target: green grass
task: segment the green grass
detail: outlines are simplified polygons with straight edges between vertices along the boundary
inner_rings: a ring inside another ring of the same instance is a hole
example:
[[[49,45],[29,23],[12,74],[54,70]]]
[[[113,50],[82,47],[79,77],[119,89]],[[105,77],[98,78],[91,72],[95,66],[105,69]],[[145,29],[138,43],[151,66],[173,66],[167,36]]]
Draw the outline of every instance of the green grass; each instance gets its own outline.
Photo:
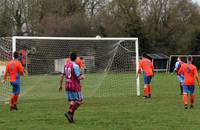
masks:
[[[196,89],[196,94],[195,109],[184,110],[182,103],[182,98],[179,94],[179,90],[176,75],[162,74],[156,74],[152,82],[153,90],[152,99],[148,99],[146,100],[141,97],[135,96],[135,91],[133,82],[135,82],[132,74],[110,74],[106,77],[104,82],[101,82],[104,77],[102,74],[93,74],[87,75],[87,78],[83,82],[85,99],[82,105],[75,114],[76,124],[69,124],[64,117],[64,113],[68,108],[68,104],[66,101],[64,92],[58,93],[59,80],[59,76],[51,76],[47,75],[43,76],[34,76],[24,77],[22,80],[22,94],[18,105],[19,109],[17,112],[10,112],[8,104],[0,103],[0,130],[67,130],[141,130],[196,130],[200,128],[199,119],[200,121],[200,105],[199,88]],[[142,87],[142,79],[141,81],[141,89]],[[111,93],[112,90],[115,94]]]

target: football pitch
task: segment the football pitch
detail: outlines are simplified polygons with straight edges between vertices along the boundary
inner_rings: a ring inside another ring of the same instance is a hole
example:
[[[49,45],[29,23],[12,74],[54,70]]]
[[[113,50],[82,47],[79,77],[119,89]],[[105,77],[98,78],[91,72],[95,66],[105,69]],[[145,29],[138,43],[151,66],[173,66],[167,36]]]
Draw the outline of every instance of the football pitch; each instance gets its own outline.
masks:
[[[75,123],[70,125],[64,116],[64,112],[68,110],[68,103],[65,97],[65,92],[58,92],[59,82],[59,75],[26,76],[22,78],[21,95],[18,106],[19,110],[16,112],[9,112],[9,105],[1,102],[0,107],[0,130],[75,130],[196,130],[200,128],[199,119],[200,121],[200,91],[199,87],[196,87],[196,97],[194,109],[184,110],[182,103],[182,97],[180,94],[176,75],[162,73],[156,74],[152,82],[153,90],[152,99],[143,99],[142,96],[137,97],[134,86],[135,82],[133,74],[121,74],[113,74],[105,76],[105,74],[86,74],[86,79],[82,82],[83,86],[83,93],[85,98],[81,107],[75,112]],[[143,86],[143,82],[141,77],[141,94],[142,95]]]

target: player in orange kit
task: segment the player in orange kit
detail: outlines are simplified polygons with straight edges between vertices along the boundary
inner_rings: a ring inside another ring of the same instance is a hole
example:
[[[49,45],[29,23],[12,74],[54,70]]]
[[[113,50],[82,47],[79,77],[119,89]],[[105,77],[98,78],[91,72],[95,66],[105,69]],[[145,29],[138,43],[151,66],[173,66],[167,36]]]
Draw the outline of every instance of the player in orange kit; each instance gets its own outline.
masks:
[[[194,101],[194,97],[195,83],[195,77],[197,81],[199,86],[200,86],[200,82],[196,66],[192,64],[192,58],[190,55],[187,59],[187,63],[182,64],[180,70],[179,68],[178,75],[184,74],[182,75],[184,75],[183,92],[183,101],[185,109],[188,109],[188,101],[187,103],[188,98],[188,94],[190,94],[190,108],[193,108]]]
[[[143,56],[141,62],[140,60],[139,68],[137,74],[137,78],[139,73],[140,75],[142,69],[144,72],[144,97],[147,98],[151,98],[151,85],[150,85],[152,78],[154,74],[154,68],[152,63],[151,60],[150,61],[147,57],[147,54],[145,53],[143,53]]]
[[[76,62],[78,65],[80,69],[82,74],[84,73],[84,69],[85,65],[83,57],[78,57],[76,61]]]
[[[10,79],[10,85],[11,83],[13,90],[12,88],[12,93],[10,97],[10,111],[17,110],[17,103],[20,92],[20,75],[23,75],[24,73],[22,65],[18,59],[19,58],[19,54],[18,52],[14,52],[14,60],[9,61],[6,67],[6,69],[5,74],[3,78],[2,83],[6,83],[5,82],[9,73]]]

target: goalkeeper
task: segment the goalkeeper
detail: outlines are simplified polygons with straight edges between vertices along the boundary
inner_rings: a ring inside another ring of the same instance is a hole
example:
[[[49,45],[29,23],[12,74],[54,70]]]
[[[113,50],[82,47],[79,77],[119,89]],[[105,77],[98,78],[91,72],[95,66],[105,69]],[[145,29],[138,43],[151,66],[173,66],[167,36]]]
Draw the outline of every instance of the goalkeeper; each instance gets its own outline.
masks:
[[[66,118],[68,119],[69,123],[73,123],[74,121],[74,114],[77,109],[78,109],[81,104],[82,98],[81,91],[81,87],[80,80],[81,80],[85,78],[83,74],[81,74],[79,67],[75,62],[77,57],[76,53],[71,53],[70,57],[71,61],[68,62],[64,65],[62,74],[60,80],[60,84],[59,91],[63,90],[62,89],[63,81],[64,77],[66,78],[66,82],[65,86],[66,94],[70,103],[69,109],[68,112],[65,113]]]
[[[2,83],[6,83],[5,82],[9,73],[10,77],[10,84],[11,84],[13,89],[12,93],[10,97],[10,111],[18,110],[17,109],[17,102],[19,97],[20,91],[20,75],[23,75],[24,73],[22,65],[18,59],[19,58],[19,54],[18,52],[14,52],[14,60],[12,60],[7,64],[5,74],[3,78]]]

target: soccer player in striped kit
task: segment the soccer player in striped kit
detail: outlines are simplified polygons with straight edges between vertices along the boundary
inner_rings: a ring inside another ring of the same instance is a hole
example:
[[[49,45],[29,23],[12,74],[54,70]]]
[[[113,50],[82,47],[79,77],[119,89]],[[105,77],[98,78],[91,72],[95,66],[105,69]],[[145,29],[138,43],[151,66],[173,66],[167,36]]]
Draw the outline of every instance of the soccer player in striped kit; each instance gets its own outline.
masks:
[[[64,65],[62,74],[60,80],[60,85],[59,89],[61,92],[62,88],[64,76],[66,79],[65,87],[66,93],[67,98],[68,96],[68,102],[69,100],[70,104],[68,112],[65,113],[66,118],[68,119],[69,123],[73,123],[74,121],[74,114],[76,110],[80,107],[82,99],[81,91],[81,87],[80,80],[84,79],[86,77],[82,74],[81,74],[79,66],[75,63],[77,57],[76,53],[71,53],[70,57],[70,61],[68,62]]]
[[[175,66],[174,70],[177,74],[178,75],[177,78],[178,76],[178,81],[180,85],[180,89],[181,93],[180,93],[182,96],[183,92],[183,87],[184,75],[183,74],[179,75],[178,74],[179,69],[180,69],[182,64],[184,63],[181,59],[181,57],[178,57],[177,60],[176,64],[175,62]]]

